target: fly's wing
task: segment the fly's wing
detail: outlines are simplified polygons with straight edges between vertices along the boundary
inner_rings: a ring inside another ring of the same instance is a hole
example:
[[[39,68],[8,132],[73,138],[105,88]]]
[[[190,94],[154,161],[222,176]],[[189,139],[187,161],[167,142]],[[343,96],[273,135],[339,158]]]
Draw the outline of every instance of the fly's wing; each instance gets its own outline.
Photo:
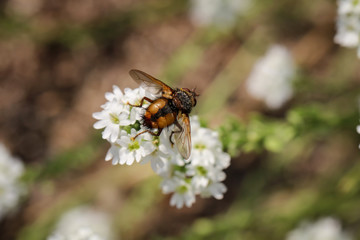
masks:
[[[178,129],[178,131],[175,130],[174,135],[175,143],[177,147],[178,150],[184,159],[188,159],[190,157],[191,151],[191,129],[189,117],[188,115],[183,113],[179,113],[177,117],[177,121],[180,125],[182,129]],[[178,128],[179,127],[175,125],[175,127],[177,127]]]
[[[130,76],[143,88],[147,91],[154,95],[156,97],[160,97],[165,94],[165,95],[170,96],[173,92],[172,88],[167,85],[161,81],[144,72],[139,70],[134,69],[129,71]]]

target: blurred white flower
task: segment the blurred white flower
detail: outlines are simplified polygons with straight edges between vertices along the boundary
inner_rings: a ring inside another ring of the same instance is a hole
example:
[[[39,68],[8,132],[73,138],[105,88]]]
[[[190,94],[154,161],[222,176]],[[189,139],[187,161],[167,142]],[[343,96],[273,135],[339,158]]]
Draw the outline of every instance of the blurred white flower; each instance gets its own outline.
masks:
[[[80,206],[69,211],[63,214],[58,222],[55,231],[46,239],[51,240],[109,240],[113,239],[113,234],[111,228],[111,224],[109,216],[102,212],[93,209],[87,206]]]
[[[359,124],[356,128],[357,133],[360,134],[360,126]],[[358,147],[360,148],[360,143]]]
[[[191,0],[190,13],[191,20],[197,25],[203,26],[210,25],[215,25],[222,28],[227,28],[231,27],[236,23],[236,19],[238,15],[248,10],[250,1],[248,0]]]
[[[162,182],[162,187],[163,191],[165,194],[172,193],[174,193],[173,194],[170,200],[170,204],[171,206],[175,206],[178,208],[182,208],[184,205],[190,208],[195,201],[195,193],[193,189],[192,190],[192,186],[186,179],[177,176],[172,178],[166,179]]]
[[[301,223],[298,228],[288,233],[286,240],[352,240],[353,238],[347,233],[343,231],[341,225],[339,221],[331,217],[328,217],[317,220],[315,223],[305,222]]]
[[[248,93],[257,99],[264,101],[269,108],[274,109],[280,108],[285,102],[291,98],[293,94],[292,81],[294,79],[295,69],[293,59],[290,53],[285,47],[278,45],[274,45],[268,50],[267,54],[256,63],[246,83]]]
[[[13,157],[8,151],[4,145],[0,143],[0,219],[2,219],[6,214],[15,209],[18,204],[21,197],[25,192],[25,186],[20,182],[20,178],[24,172],[24,166],[22,162],[18,159]]]
[[[222,145],[216,132],[206,128],[202,128],[197,117],[191,117],[192,151],[190,158],[186,160],[181,156],[176,147],[171,145],[169,138],[173,125],[166,128],[158,137],[147,133],[138,135],[136,139],[131,139],[145,128],[141,125],[143,110],[148,103],[141,108],[128,105],[138,105],[144,96],[149,96],[147,92],[140,88],[132,90],[126,88],[123,95],[121,90],[114,86],[113,93],[106,93],[105,97],[109,101],[102,106],[103,111],[92,115],[99,121],[94,124],[94,128],[99,129],[104,128],[103,134],[103,138],[110,142],[111,146],[106,155],[105,160],[112,160],[112,164],[124,164],[131,165],[135,162],[145,164],[150,162],[154,172],[163,178],[161,185],[163,193],[171,195],[170,205],[180,208],[184,206],[190,207],[196,200],[195,196],[200,194],[203,198],[212,196],[217,199],[221,199],[226,191],[226,186],[220,182],[225,180],[226,174],[222,171],[230,165],[230,155],[222,151]],[[123,115],[126,117],[119,117]]]
[[[219,200],[222,199],[224,194],[227,190],[226,186],[222,183],[216,182],[212,182],[214,183],[209,184],[207,188],[205,188],[201,194],[204,196],[212,196],[217,199]]]
[[[221,142],[219,141],[217,132],[204,128],[195,128],[192,132],[192,143],[193,147],[192,158],[192,163],[196,165],[200,164],[207,165],[211,165],[215,164],[216,156],[217,153],[222,152],[221,147]],[[196,122],[195,118],[191,118],[193,122]]]
[[[334,38],[335,42],[342,46],[352,48],[358,47],[357,54],[360,59],[360,2],[352,0],[338,0],[337,21],[336,25],[337,29],[337,32]]]

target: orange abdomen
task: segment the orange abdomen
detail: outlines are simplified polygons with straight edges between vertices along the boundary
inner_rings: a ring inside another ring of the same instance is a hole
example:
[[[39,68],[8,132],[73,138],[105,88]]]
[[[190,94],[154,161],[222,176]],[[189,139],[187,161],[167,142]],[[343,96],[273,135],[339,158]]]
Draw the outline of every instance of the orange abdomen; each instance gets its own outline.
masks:
[[[157,128],[161,129],[166,127],[174,123],[176,115],[171,109],[169,105],[168,104],[168,100],[164,98],[159,98],[149,105],[149,107],[147,108],[143,118],[144,122],[144,125],[149,128]]]

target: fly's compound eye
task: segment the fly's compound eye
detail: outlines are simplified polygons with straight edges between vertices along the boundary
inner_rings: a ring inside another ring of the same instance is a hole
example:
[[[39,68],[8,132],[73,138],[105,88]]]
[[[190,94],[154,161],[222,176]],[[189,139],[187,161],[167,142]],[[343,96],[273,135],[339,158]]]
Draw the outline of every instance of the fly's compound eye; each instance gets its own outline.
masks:
[[[195,97],[194,100],[194,105],[193,106],[195,107],[197,103],[197,101]]]

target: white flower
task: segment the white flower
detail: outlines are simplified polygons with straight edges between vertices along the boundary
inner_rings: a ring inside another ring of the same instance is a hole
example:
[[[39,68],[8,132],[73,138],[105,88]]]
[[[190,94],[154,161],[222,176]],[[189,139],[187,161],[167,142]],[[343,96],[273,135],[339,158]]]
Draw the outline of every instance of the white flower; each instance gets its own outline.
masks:
[[[201,26],[208,25],[212,24],[222,28],[228,28],[234,25],[236,21],[237,16],[243,12],[248,11],[250,0],[191,0],[191,5],[190,12],[191,20],[196,24]]]
[[[124,95],[118,86],[114,85],[113,86],[113,92],[109,92],[105,93],[105,97],[108,101],[109,102],[116,102],[120,104],[120,105],[125,104],[124,97]]]
[[[93,114],[93,117],[99,121],[94,124],[94,128],[96,129],[100,129],[105,128],[102,134],[103,139],[107,139],[111,142],[115,142],[117,139],[119,135],[121,125],[122,126],[126,126],[130,124],[130,121],[128,120],[129,116],[129,110],[126,109],[124,105],[121,105],[114,102],[110,102],[112,103],[106,105],[106,107],[103,111],[99,112]]]
[[[119,152],[120,158],[120,164],[125,164],[130,165],[135,161],[139,163],[141,159],[150,154],[155,150],[155,147],[152,142],[152,136],[148,134],[142,134],[138,136],[135,140],[133,140],[129,137],[131,136],[135,136],[138,132],[134,129],[131,129],[131,131],[130,135],[125,136],[119,139],[116,143],[121,147]]]
[[[156,150],[155,151],[145,157],[141,162],[143,164],[147,164],[149,161],[154,172],[160,175],[165,166],[166,162],[167,162],[167,158],[161,154],[161,153]]]
[[[51,240],[109,240],[113,239],[113,234],[111,230],[111,223],[109,217],[105,213],[97,211],[89,207],[85,206],[81,206],[71,210],[65,213],[61,218],[57,224],[55,231],[46,239]]]
[[[197,193],[201,193],[209,184],[209,183],[216,182],[220,182],[226,179],[226,175],[222,170],[224,169],[219,168],[214,165],[196,165],[191,163],[186,166],[186,174],[189,176],[193,176],[192,179],[192,183],[197,192]]]
[[[187,176],[191,176],[191,183],[196,194],[200,194],[203,197],[207,197],[212,196],[218,199],[222,199],[223,195],[226,191],[225,185],[220,182],[225,181],[226,175],[223,171],[223,169],[214,164],[215,165],[196,165],[191,163],[187,165],[186,174]]]
[[[124,91],[125,95],[124,102],[127,103],[129,103],[133,105],[139,105],[143,97],[145,97],[145,91],[142,87],[134,89],[127,88],[126,87]]]
[[[170,200],[170,204],[171,206],[175,206],[178,208],[182,208],[184,205],[190,208],[195,201],[195,194],[192,188],[192,185],[185,180],[184,178],[176,176],[170,179],[167,179],[163,181],[162,185],[163,193],[167,194],[168,193],[174,193],[171,198]]]
[[[193,131],[192,136],[192,142],[193,148],[192,152],[191,159],[192,164],[196,164],[195,165],[200,163],[206,165],[210,165],[215,164],[215,160],[216,156],[215,152],[220,151],[221,151],[221,144],[218,139],[218,135],[217,132],[215,132],[209,129],[204,128],[200,128],[197,130]]]
[[[129,88],[125,88],[124,92],[125,94],[124,100],[125,104],[138,105],[140,105],[141,101],[146,95],[146,93],[144,89],[140,87],[133,90]],[[131,107],[130,121],[130,125],[131,124],[135,123],[136,120],[140,120],[145,108],[149,105],[147,102],[144,102],[142,108],[138,107]]]
[[[107,139],[111,142],[115,142],[118,138],[121,126],[126,126],[131,124],[130,117],[130,107],[124,103],[124,96],[121,91],[117,86],[113,86],[113,93],[106,93],[105,98],[109,101],[102,106],[103,110],[100,112],[93,113],[93,117],[99,121],[94,124],[94,129],[100,129],[104,128],[102,135],[103,139]]]
[[[21,197],[25,193],[25,189],[24,185],[20,182],[20,178],[24,172],[24,165],[19,159],[12,157],[4,145],[0,143],[0,219],[4,217],[6,214],[15,209],[18,204]]]
[[[216,166],[222,169],[224,169],[230,166],[231,157],[230,156],[228,153],[224,152],[221,149],[221,153],[220,150],[219,148],[216,154],[217,154],[217,159],[218,161],[216,162]]]
[[[273,45],[268,51],[265,57],[261,58],[255,65],[246,83],[247,91],[255,98],[264,101],[269,108],[275,109],[279,108],[288,100],[292,97],[293,93],[292,83],[295,73],[295,69],[292,56],[285,47],[278,45]]]
[[[190,159],[191,165],[198,166],[204,166],[217,167],[221,169],[227,168],[230,164],[230,155],[222,151],[222,144],[219,139],[218,133],[210,129],[200,127],[199,121],[197,116],[193,116],[195,117],[191,117],[192,141],[192,153]]]
[[[179,186],[178,190],[173,194],[170,200],[170,205],[172,206],[176,206],[178,209],[183,207],[185,204],[187,207],[191,207],[194,204],[195,200],[195,196],[193,192],[189,187],[191,185],[181,185],[183,186]]]
[[[112,164],[115,165],[119,163],[120,161],[120,148],[118,144],[112,143],[111,146],[106,155],[105,158],[106,161],[112,160]]]
[[[314,223],[305,222],[301,223],[298,228],[288,233],[286,240],[349,240],[354,239],[350,235],[342,230],[341,225],[338,220],[331,217],[327,217],[321,219]]]
[[[212,196],[217,199],[219,200],[222,199],[224,194],[227,190],[226,186],[222,183],[217,182],[213,182],[205,189],[201,193],[203,197],[207,197]]]
[[[106,156],[104,160],[112,160],[113,165],[118,164],[124,165],[122,164],[133,165],[134,161],[139,162],[144,158],[150,154],[155,151],[156,147],[152,140],[153,137],[147,134],[143,134],[139,135],[136,139],[132,140],[130,136],[134,136],[138,133],[135,129],[131,129],[130,135],[125,130],[121,130],[120,138],[113,143]]]
[[[143,163],[151,162],[151,166],[154,172],[161,176],[166,177],[172,174],[172,165],[181,166],[185,166],[185,160],[182,158],[175,145],[172,146],[169,139],[170,134],[173,129],[171,125],[169,128],[165,129],[162,133],[158,138],[154,138],[153,143],[156,148],[152,153],[148,155],[144,158]]]
[[[357,47],[359,52],[357,52],[359,59],[360,57],[360,2],[352,0],[338,0],[337,23],[336,22],[337,32],[333,40],[340,45],[351,48]]]
[[[142,162],[144,164],[150,162],[152,168],[154,172],[161,176],[168,176],[170,173],[170,163],[174,161],[178,162],[182,161],[182,165],[184,162],[180,155],[176,151],[170,144],[168,138],[165,136],[167,136],[166,132],[165,132],[161,134],[159,138],[154,138],[153,143],[156,148],[155,149],[152,153],[146,156]]]
[[[201,166],[195,166],[191,164],[190,163],[187,167],[187,169],[186,174],[189,176],[193,176],[191,180],[195,190],[198,193],[200,193],[200,190],[207,187],[209,183],[210,180],[208,176],[208,172],[206,168]]]

